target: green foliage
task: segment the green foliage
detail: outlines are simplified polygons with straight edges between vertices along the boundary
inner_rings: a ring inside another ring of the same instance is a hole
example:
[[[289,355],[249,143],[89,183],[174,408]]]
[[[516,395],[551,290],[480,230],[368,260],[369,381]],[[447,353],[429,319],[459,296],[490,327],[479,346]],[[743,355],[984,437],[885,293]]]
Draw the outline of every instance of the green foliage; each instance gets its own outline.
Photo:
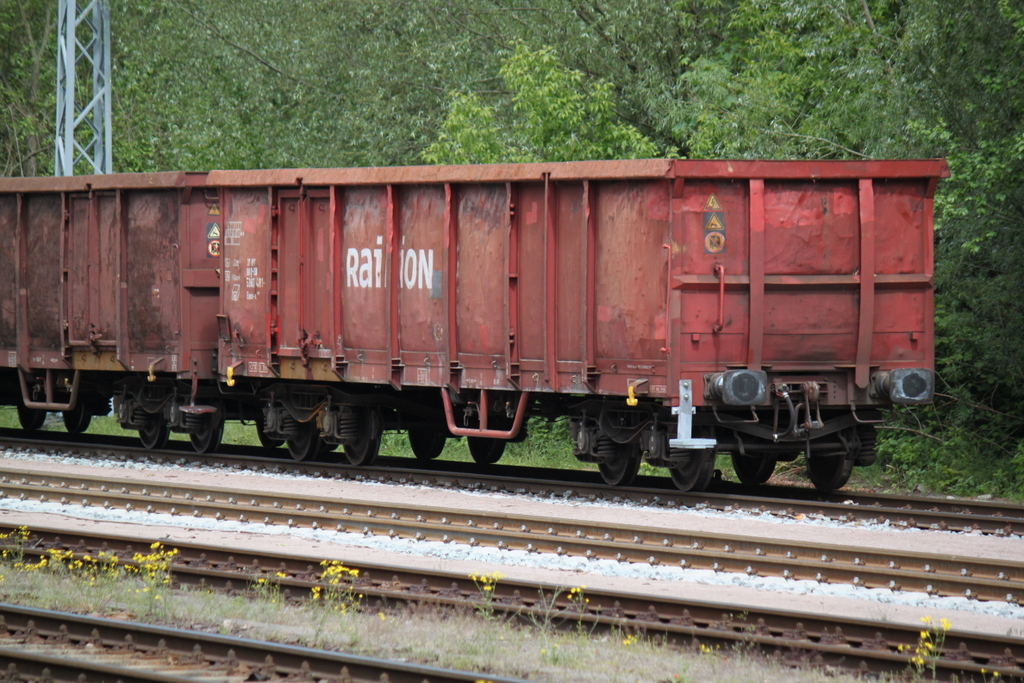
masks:
[[[730,14],[726,35],[714,51],[695,60],[680,78],[689,88],[687,101],[682,105],[689,152],[694,157],[844,158],[868,155],[886,141],[877,134],[890,126],[900,112],[885,107],[894,83],[890,54],[894,48],[891,12],[853,0],[830,1],[822,0],[739,0]]]
[[[1020,11],[1006,2],[914,2],[904,16],[902,59],[912,98],[906,136],[916,142],[918,153],[947,156],[953,177],[941,184],[936,197],[936,314],[937,358],[940,374],[940,401],[924,422],[925,431],[937,438],[927,459],[935,477],[934,486],[952,489],[1024,494],[1022,459],[1024,447],[1024,302],[1024,189],[1019,180],[1024,172],[1024,26]],[[904,448],[919,447],[917,441],[908,440]]]
[[[451,164],[496,163],[515,160],[516,156],[525,152],[511,148],[512,143],[496,123],[494,109],[483,104],[477,95],[456,93],[452,97],[448,114],[436,141],[423,154],[425,160],[432,164]]]
[[[504,126],[497,123],[494,109],[483,104],[476,95],[455,94],[438,139],[423,155],[429,163],[482,163],[579,160],[625,158],[648,158],[658,155],[657,146],[632,126],[622,121],[615,111],[613,84],[600,80],[588,82],[580,71],[563,68],[551,48],[532,51],[520,42],[502,65],[500,73],[506,86],[512,93],[510,110],[503,118]]]
[[[47,0],[25,0],[20,2],[0,3],[0,176],[45,174],[52,172],[55,104],[56,24],[56,4]]]

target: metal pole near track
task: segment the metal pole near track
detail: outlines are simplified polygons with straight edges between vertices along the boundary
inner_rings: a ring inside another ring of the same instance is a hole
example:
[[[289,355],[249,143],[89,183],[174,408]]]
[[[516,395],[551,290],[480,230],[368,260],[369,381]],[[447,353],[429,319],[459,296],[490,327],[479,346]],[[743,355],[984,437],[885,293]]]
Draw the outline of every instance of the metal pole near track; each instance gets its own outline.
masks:
[[[87,173],[103,174],[112,172],[110,21],[109,11],[104,0],[93,0],[80,10],[78,0],[59,0],[55,148],[55,176],[74,176],[76,165]],[[78,76],[85,82],[91,67],[92,91],[87,100],[82,97],[84,88],[75,89]]]

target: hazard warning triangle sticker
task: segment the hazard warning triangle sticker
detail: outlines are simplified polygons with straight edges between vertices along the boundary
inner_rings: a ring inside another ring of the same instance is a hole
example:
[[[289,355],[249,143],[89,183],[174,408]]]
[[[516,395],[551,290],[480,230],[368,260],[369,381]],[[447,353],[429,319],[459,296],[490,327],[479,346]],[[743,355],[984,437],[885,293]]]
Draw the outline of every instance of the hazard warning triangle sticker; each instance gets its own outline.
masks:
[[[707,230],[724,231],[725,227],[719,213],[705,213],[706,219],[704,229]]]

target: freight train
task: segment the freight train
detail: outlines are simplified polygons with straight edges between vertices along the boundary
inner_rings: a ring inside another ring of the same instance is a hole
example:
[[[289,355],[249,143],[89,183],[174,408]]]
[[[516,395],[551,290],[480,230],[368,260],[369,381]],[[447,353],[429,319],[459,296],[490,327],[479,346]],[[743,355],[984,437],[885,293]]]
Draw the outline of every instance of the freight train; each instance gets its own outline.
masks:
[[[712,479],[716,454],[728,454],[742,483],[763,483],[779,462],[806,456],[808,477],[821,492],[843,487],[853,468],[875,461],[875,428],[892,405],[928,403],[934,395],[932,194],[948,170],[944,161],[752,161],[632,160],[502,165],[188,172],[0,180],[0,403],[16,406],[23,428],[38,428],[47,412],[61,412],[70,432],[85,430],[92,416],[110,412],[148,448],[160,448],[170,432],[185,433],[200,453],[218,448],[225,420],[252,421],[266,445],[285,443],[295,460],[331,458],[357,467],[374,461],[384,430],[404,430],[418,459],[436,459],[448,438],[466,437],[474,460],[493,464],[509,442],[525,438],[527,417],[567,418],[576,458],[596,464],[608,485],[628,485],[642,461],[666,469],[680,490],[702,490]]]

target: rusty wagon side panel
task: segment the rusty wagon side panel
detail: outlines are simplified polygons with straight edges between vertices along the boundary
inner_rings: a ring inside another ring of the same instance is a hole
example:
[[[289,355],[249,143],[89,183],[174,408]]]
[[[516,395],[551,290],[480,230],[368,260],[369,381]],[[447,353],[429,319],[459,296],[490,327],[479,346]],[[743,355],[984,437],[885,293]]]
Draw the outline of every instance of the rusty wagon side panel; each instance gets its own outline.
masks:
[[[186,185],[202,185],[202,174],[170,173],[46,179],[0,179],[0,262],[13,277],[2,278],[4,304],[0,316],[0,347],[3,364],[25,370],[73,370],[111,372],[130,370],[178,373],[189,367],[188,340],[206,337],[205,376],[210,376],[215,345],[217,307],[192,311],[193,295],[219,292],[219,252],[215,264],[203,269],[192,268],[191,244],[199,244],[206,256],[207,241],[194,240],[187,219]]]

